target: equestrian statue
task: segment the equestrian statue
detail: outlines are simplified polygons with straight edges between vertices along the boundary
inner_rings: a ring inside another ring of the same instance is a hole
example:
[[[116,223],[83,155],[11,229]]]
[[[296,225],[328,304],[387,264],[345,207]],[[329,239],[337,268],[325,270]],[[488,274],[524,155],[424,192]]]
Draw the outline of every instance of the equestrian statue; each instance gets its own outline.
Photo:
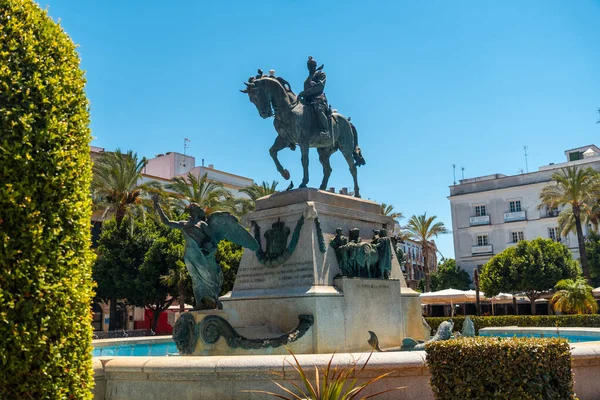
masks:
[[[357,167],[365,164],[358,142],[357,130],[347,117],[343,116],[329,106],[324,91],[327,76],[323,71],[323,65],[317,68],[317,62],[310,56],[307,62],[309,74],[304,83],[304,90],[297,95],[294,94],[289,83],[283,78],[275,76],[275,71],[271,70],[267,77],[259,68],[258,75],[249,78],[248,82],[244,82],[246,89],[240,91],[248,94],[250,101],[256,106],[260,116],[265,119],[274,116],[274,126],[278,135],[269,151],[278,171],[285,180],[291,179],[289,171],[282,166],[276,154],[285,147],[295,150],[296,146],[300,146],[303,171],[303,178],[299,188],[306,187],[309,181],[308,164],[309,148],[316,148],[323,168],[323,179],[319,189],[325,190],[332,170],[329,159],[335,151],[340,150],[347,162],[353,178],[355,198],[360,196],[357,174]]]

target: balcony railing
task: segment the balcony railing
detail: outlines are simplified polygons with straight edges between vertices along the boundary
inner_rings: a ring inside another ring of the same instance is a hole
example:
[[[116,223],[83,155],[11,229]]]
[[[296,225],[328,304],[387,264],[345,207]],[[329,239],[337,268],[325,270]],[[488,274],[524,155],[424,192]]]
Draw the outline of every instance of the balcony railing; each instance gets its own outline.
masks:
[[[504,222],[510,222],[526,220],[526,212],[524,211],[519,211],[515,212],[510,212],[504,213]]]
[[[561,212],[557,209],[543,209],[541,210],[540,211],[540,217],[543,218],[549,218],[558,217],[560,213]]]
[[[484,245],[482,246],[472,246],[472,253],[473,255],[484,254],[489,254],[493,252],[493,250],[492,245]]]
[[[469,222],[471,227],[472,226],[485,225],[489,225],[490,223],[490,216],[488,215],[484,215],[482,216],[478,216],[470,217]]]

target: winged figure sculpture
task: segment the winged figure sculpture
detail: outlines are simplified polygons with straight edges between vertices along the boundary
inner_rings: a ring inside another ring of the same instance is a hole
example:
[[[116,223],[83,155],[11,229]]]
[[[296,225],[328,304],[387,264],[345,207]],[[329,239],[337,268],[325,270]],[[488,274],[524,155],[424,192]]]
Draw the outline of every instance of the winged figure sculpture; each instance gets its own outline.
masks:
[[[162,222],[172,228],[182,230],[186,245],[184,256],[184,260],[192,281],[196,304],[195,309],[218,309],[222,308],[219,296],[223,281],[223,273],[215,259],[215,255],[218,244],[221,240],[225,239],[256,252],[259,248],[259,245],[249,232],[241,225],[236,217],[226,212],[214,212],[207,218],[203,209],[197,203],[191,203],[186,210],[190,216],[187,221],[172,221],[168,219],[158,203],[158,198],[154,197],[155,208]]]

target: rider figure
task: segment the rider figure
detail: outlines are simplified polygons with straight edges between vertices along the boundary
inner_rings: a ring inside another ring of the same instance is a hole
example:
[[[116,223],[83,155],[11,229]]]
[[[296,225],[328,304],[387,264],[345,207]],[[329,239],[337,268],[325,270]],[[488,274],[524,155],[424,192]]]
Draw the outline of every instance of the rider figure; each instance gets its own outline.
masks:
[[[309,55],[307,63],[309,74],[304,83],[304,91],[301,92],[298,97],[302,100],[304,104],[308,104],[312,105],[321,129],[320,135],[322,140],[329,139],[328,116],[327,117],[328,103],[324,91],[326,80],[326,74],[322,71],[323,65],[317,68],[317,62]]]

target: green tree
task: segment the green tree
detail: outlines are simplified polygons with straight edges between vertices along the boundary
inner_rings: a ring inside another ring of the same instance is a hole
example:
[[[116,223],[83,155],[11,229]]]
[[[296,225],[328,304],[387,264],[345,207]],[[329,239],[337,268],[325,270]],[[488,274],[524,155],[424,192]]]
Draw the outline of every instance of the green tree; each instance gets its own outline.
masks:
[[[175,267],[171,269],[165,274],[160,277],[162,284],[173,288],[177,288],[177,296],[180,312],[185,312],[185,304],[191,302],[195,303],[193,299],[193,290],[191,280],[185,264],[182,260],[175,263]]]
[[[556,283],[562,279],[574,278],[578,275],[577,263],[572,259],[572,255],[568,248],[562,244],[548,239],[538,238],[531,241],[523,240],[497,254],[483,266],[480,275],[481,290],[489,297],[495,296],[502,292],[515,293],[525,293],[531,303],[531,313],[535,315],[535,301],[541,293],[552,289]]]
[[[132,230],[125,223],[119,227],[111,220],[107,222],[100,237],[98,250],[100,254],[94,268],[94,279],[98,285],[98,297],[104,300],[108,299],[115,303],[118,298],[124,300],[129,304],[150,309],[153,311],[152,328],[155,332],[160,314],[170,306],[178,294],[178,287],[161,278],[170,274],[171,270],[177,269],[183,260],[184,246],[183,236],[180,231],[172,230],[151,218],[136,218],[131,222]]]
[[[440,234],[448,233],[442,221],[435,221],[437,217],[433,216],[427,217],[426,212],[422,215],[413,215],[408,222],[406,229],[412,239],[416,240],[421,244],[422,248],[424,262],[425,284],[425,288],[427,292],[431,291],[429,259],[429,254],[433,251],[435,251],[435,246],[431,241]]]
[[[431,274],[432,278],[432,290],[435,291],[447,289],[451,288],[461,290],[468,290],[470,286],[471,282],[468,272],[457,266],[454,259],[448,258],[450,259],[444,259],[438,263],[438,267],[436,271]]]
[[[382,203],[381,206],[381,214],[393,218],[394,220],[398,220],[404,218],[403,213],[394,211],[394,206],[390,204]]]
[[[586,280],[578,277],[576,280],[570,279],[565,279],[558,282],[555,287],[556,291],[551,300],[551,302],[555,310],[566,314],[595,314],[598,310],[598,304],[592,293],[593,288],[587,284]]]
[[[161,185],[155,181],[141,183],[142,171],[147,162],[146,158],[139,159],[137,154],[130,150],[123,154],[119,148],[113,152],[106,152],[95,163],[93,169],[92,195],[95,201],[95,208],[103,211],[103,216],[114,215],[117,225],[120,226],[125,216],[133,212],[137,215],[142,215],[150,205],[147,199],[147,194],[161,192]]]
[[[242,188],[240,192],[244,193],[249,196],[254,203],[257,199],[276,193],[277,191],[278,181],[273,181],[270,183],[263,181],[261,185],[254,183],[253,185]]]
[[[222,209],[222,203],[232,195],[224,188],[222,183],[209,180],[206,173],[202,177],[198,177],[189,172],[186,177],[174,177],[171,184],[166,185],[166,189],[171,190],[176,193],[176,203],[181,212],[187,205],[192,202],[196,203],[202,207],[208,215],[209,214]]]
[[[134,220],[129,224],[122,224],[118,227],[115,220],[109,220],[104,223],[98,244],[98,251],[99,255],[93,267],[93,278],[97,285],[96,298],[106,301],[110,301],[110,309],[109,330],[116,330],[116,312],[117,300],[124,299],[133,294],[136,289],[135,284],[139,268],[144,261],[146,253],[152,244],[153,237],[147,226],[139,218]]]
[[[226,240],[222,240],[218,245],[217,251],[215,255],[215,259],[222,269],[223,273],[223,285],[221,291],[221,296],[232,290],[244,250],[241,246]]]
[[[88,104],[84,91],[85,81],[75,46],[62,28],[31,0],[0,0],[0,244],[0,375],[0,399],[91,399],[93,384],[90,305],[92,293],[91,268],[93,254],[90,249],[91,202],[89,193],[92,176],[89,149],[90,138]]]
[[[586,253],[588,256],[588,258],[590,269],[591,282],[594,287],[600,286],[600,235],[593,233],[588,238],[586,241]]]
[[[168,228],[163,224],[148,218],[147,223],[150,227],[155,238],[144,256],[144,260],[138,271],[135,281],[135,290],[127,296],[128,302],[134,305],[152,310],[153,314],[151,328],[155,333],[160,314],[169,308],[178,294],[178,287],[166,284],[162,277],[168,275],[170,271],[178,269],[183,262],[184,246],[184,240],[181,231]],[[185,289],[182,283],[183,291]]]
[[[584,169],[577,166],[563,168],[560,172],[553,173],[552,178],[554,184],[544,187],[540,193],[541,207],[555,208],[566,205],[570,207],[577,237],[583,274],[588,281],[591,279],[588,260],[585,249],[585,242],[582,227],[582,212],[586,209],[591,209],[598,196],[598,181],[597,174],[593,169],[589,168]],[[563,227],[569,225],[563,222]],[[561,232],[564,235],[569,232]]]

